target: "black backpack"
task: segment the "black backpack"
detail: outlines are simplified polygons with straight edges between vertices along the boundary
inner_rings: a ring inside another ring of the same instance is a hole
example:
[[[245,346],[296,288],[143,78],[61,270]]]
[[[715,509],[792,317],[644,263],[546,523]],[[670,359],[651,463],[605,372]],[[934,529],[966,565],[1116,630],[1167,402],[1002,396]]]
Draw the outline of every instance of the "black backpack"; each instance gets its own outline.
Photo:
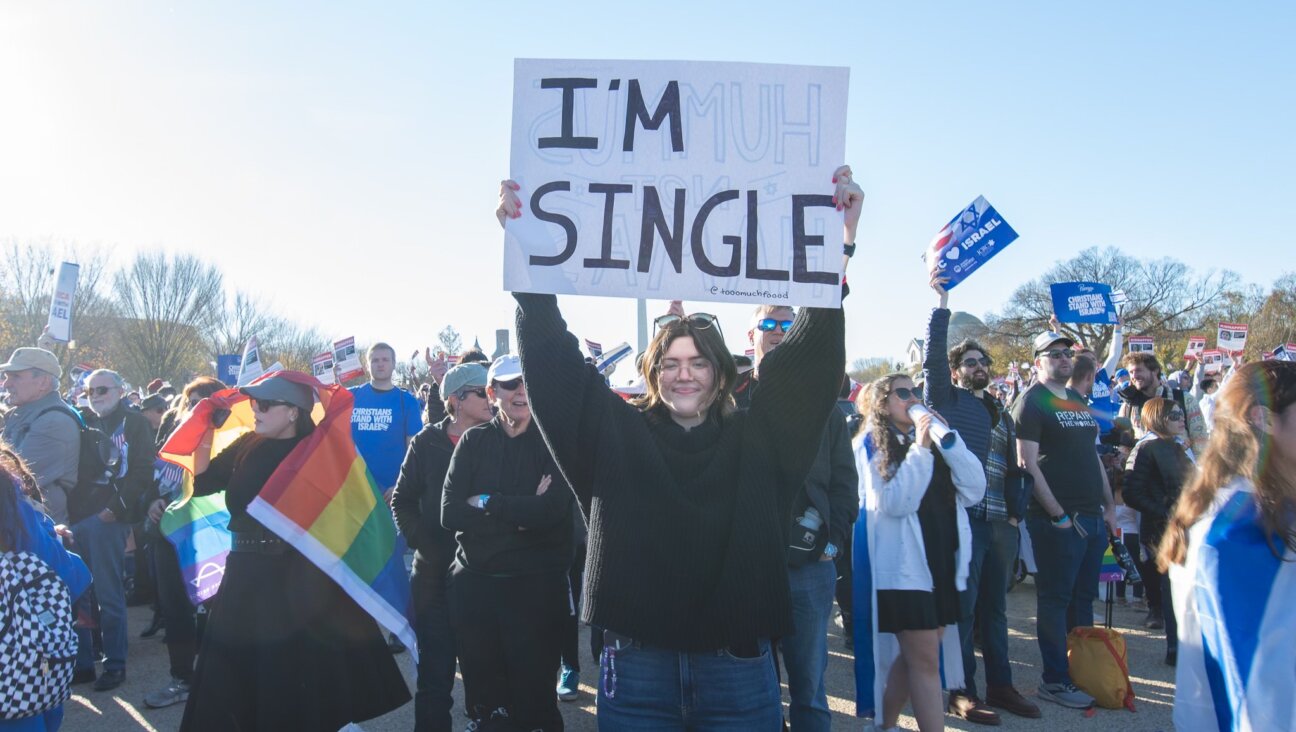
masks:
[[[69,493],[67,502],[70,526],[106,508],[110,508],[117,516],[126,517],[128,513],[118,493],[115,481],[119,471],[121,454],[111,437],[98,429],[90,427],[70,407],[56,406],[48,408],[37,415],[36,419],[50,412],[62,413],[75,421],[79,430],[79,445],[78,478],[75,486]]]

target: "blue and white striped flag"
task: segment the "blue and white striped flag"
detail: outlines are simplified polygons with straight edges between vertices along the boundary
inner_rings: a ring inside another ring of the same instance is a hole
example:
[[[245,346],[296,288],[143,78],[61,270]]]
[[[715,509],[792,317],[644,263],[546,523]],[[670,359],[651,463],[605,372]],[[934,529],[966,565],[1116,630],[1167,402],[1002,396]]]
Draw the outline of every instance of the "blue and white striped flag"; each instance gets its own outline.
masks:
[[[1211,510],[1189,530],[1189,552],[1184,566],[1173,565],[1170,570],[1172,594],[1179,625],[1179,646],[1174,713],[1174,725],[1179,732],[1201,730],[1241,732],[1296,729],[1296,554],[1285,548],[1282,560],[1275,556],[1261,526],[1256,500],[1250,484],[1240,479],[1219,492]],[[1272,541],[1282,549],[1280,538]]]
[[[603,347],[601,343],[595,342],[587,338],[585,341],[586,348],[590,353],[592,358],[597,361],[602,355],[603,351]]]

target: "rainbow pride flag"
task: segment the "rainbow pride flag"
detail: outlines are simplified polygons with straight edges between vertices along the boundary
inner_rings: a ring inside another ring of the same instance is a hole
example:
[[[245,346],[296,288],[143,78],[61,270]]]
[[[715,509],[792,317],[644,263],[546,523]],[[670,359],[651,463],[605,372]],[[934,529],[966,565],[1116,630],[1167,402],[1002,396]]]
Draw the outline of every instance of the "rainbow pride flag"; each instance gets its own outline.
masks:
[[[392,513],[354,444],[350,425],[354,396],[339,385],[325,385],[306,373],[282,370],[257,380],[278,377],[311,387],[319,400],[312,415],[318,427],[291,451],[248,507],[248,513],[308,559],[333,580],[382,626],[400,638],[417,659],[417,644],[411,622],[412,610],[410,587]],[[160,457],[193,472],[193,454],[206,436],[211,435],[213,457],[255,425],[250,400],[235,389],[225,389],[202,401],[162,448]],[[212,414],[225,409],[229,414],[216,429],[211,426]]]

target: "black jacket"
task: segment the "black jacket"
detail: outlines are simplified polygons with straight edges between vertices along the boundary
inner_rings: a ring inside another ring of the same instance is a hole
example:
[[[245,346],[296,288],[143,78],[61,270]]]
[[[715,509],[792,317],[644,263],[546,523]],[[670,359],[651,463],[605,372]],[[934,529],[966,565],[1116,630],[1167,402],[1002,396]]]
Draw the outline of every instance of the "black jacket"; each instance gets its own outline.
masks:
[[[448,418],[436,423],[429,423],[414,437],[404,459],[393,494],[392,507],[396,524],[410,548],[415,550],[413,574],[416,581],[420,579],[442,582],[453,560],[455,545],[454,534],[442,527],[440,518],[443,486],[455,446],[445,431],[451,423]]]
[[[112,412],[101,417],[92,414],[86,423],[112,438],[120,425],[125,443],[123,459],[126,473],[115,482],[118,500],[105,496],[94,500],[95,505],[85,504],[77,505],[75,512],[83,517],[95,514],[105,508],[111,509],[119,521],[133,523],[142,519],[147,505],[155,496],[154,472],[157,455],[156,435],[148,421],[141,413],[126,408],[126,403],[123,399]],[[69,518],[74,513],[73,504],[79,502],[69,497]]]
[[[1127,459],[1123,491],[1124,503],[1140,512],[1140,542],[1150,546],[1157,546],[1166,527],[1169,516],[1182,490],[1195,471],[1195,467],[1183,447],[1173,441],[1150,435],[1138,442]]]
[[[442,494],[441,518],[443,526],[456,532],[455,572],[465,569],[487,574],[514,576],[569,570],[573,555],[573,495],[535,425],[513,438],[507,434],[499,415],[489,422],[466,431],[455,449]],[[478,495],[490,496],[485,509],[469,506],[468,498]],[[537,495],[537,488],[546,474],[553,480],[543,495]]]

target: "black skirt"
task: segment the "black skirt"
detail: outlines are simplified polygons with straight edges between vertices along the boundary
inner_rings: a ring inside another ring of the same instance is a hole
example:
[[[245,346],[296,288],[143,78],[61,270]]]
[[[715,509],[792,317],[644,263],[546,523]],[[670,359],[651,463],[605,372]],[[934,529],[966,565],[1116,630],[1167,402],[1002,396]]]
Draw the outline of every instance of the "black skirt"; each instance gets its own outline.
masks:
[[[957,623],[960,616],[960,601],[956,584],[957,556],[959,545],[956,496],[949,468],[937,452],[932,480],[917,511],[927,563],[933,582],[932,591],[906,590],[878,590],[878,632],[894,633],[907,630],[929,630]]]
[[[234,552],[228,555],[226,572],[205,632],[181,730],[333,730],[385,714],[412,698],[377,624],[338,585],[297,552],[290,549],[281,554]]]

